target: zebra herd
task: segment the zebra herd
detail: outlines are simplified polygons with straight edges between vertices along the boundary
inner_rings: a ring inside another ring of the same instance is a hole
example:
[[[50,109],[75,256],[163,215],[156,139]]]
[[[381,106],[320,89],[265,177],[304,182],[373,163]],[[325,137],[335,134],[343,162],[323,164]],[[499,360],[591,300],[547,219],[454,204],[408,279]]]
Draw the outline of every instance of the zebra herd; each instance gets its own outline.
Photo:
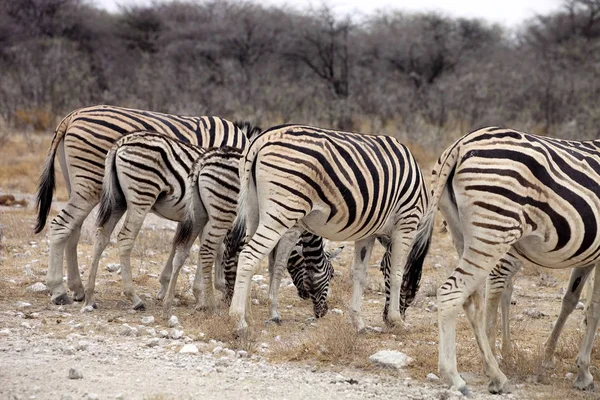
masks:
[[[125,213],[125,221],[118,237],[124,293],[136,310],[145,307],[133,288],[130,264],[131,251],[146,214],[151,211],[179,223],[169,257],[161,273],[159,297],[170,315],[177,277],[195,239],[200,238],[198,265],[193,288],[198,308],[215,310],[213,286],[224,293],[239,332],[246,331],[251,280],[265,256],[269,258],[271,319],[279,322],[278,287],[285,270],[289,270],[300,297],[312,299],[316,318],[326,315],[329,283],[333,275],[331,260],[341,249],[327,254],[322,241],[354,241],[353,289],[349,312],[353,326],[359,331],[365,328],[360,309],[372,247],[376,239],[386,248],[381,264],[385,280],[386,298],[383,319],[390,324],[400,323],[418,291],[423,264],[431,241],[436,211],[441,211],[459,257],[458,266],[438,290],[439,371],[455,389],[468,393],[468,387],[456,369],[456,318],[462,306],[473,329],[492,393],[510,392],[507,378],[500,370],[493,352],[498,304],[502,298],[503,351],[508,351],[508,314],[513,276],[521,267],[521,260],[548,268],[573,268],[558,320],[546,345],[544,365],[551,366],[559,334],[600,254],[600,141],[575,142],[541,137],[501,128],[485,128],[465,135],[444,151],[433,169],[430,193],[420,169],[409,149],[392,137],[343,132],[302,125],[280,125],[263,131],[246,123],[235,123],[216,117],[187,117],[109,106],[98,106],[78,109],[64,118],[56,130],[43,170],[38,193],[38,219],[35,232],[43,230],[50,210],[54,186],[54,159],[58,156],[69,194],[68,203],[49,224],[50,252],[47,283],[54,304],[70,303],[62,278],[63,257],[67,265],[67,283],[75,301],[84,301],[88,311],[97,306],[94,299],[95,279],[100,258],[118,221]],[[594,386],[590,370],[590,355],[600,312],[600,287],[594,287],[586,314],[587,332],[577,357],[578,375],[573,386],[584,390]],[[100,202],[92,265],[86,289],[82,284],[77,262],[77,246],[83,221]]]

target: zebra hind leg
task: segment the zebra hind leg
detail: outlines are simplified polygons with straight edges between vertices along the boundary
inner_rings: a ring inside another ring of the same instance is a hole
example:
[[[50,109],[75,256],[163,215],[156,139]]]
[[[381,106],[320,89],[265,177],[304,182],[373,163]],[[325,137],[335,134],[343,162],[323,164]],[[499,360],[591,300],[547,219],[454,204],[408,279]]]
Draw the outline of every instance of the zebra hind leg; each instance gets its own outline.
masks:
[[[352,323],[355,329],[360,332],[365,331],[365,326],[364,321],[361,315],[362,297],[367,278],[367,271],[369,259],[371,254],[375,238],[370,236],[369,238],[358,241],[355,242],[353,269],[353,281],[354,281],[352,297],[349,312]]]
[[[49,262],[46,283],[51,294],[51,301],[55,304],[68,304],[72,302],[68,297],[63,282],[63,257],[66,251],[68,251],[67,257],[68,277],[68,286],[76,290],[76,299],[81,300],[84,295],[84,291],[79,274],[77,263],[77,243],[81,226],[91,210],[96,205],[82,200],[77,202],[78,197],[72,196],[67,204],[51,222],[49,231],[50,247]]]
[[[269,258],[270,284],[269,289],[269,299],[271,303],[270,310],[270,318],[267,322],[281,323],[281,317],[278,311],[278,296],[280,283],[287,266],[288,260],[302,232],[302,230],[298,228],[292,228],[284,235],[282,237],[274,250],[271,254],[275,253],[273,257],[271,255]]]
[[[500,370],[497,362],[491,350],[485,331],[484,310],[481,292],[476,290],[482,286],[489,273],[494,267],[497,261],[509,250],[510,246],[499,244],[492,248],[475,240],[470,246],[465,245],[465,250],[454,272],[438,290],[439,363],[439,370],[442,376],[450,382],[451,386],[465,394],[470,394],[466,383],[458,373],[456,361],[456,321],[460,307],[463,306],[473,330],[483,361],[485,374],[491,379],[487,389],[492,393],[503,393],[509,391],[508,379]]]
[[[106,222],[104,226],[98,227],[96,233],[94,240],[94,246],[92,263],[88,279],[88,284],[85,290],[85,300],[84,307],[92,306],[94,308],[98,307],[94,301],[95,282],[99,263],[102,253],[110,241],[110,237],[116,225],[124,213],[125,210],[120,208],[116,208],[111,215],[110,219]]]
[[[600,314],[600,285],[595,284],[600,282],[600,268],[595,268],[594,275],[594,283],[591,303],[589,308],[586,313],[587,327],[584,339],[581,345],[577,359],[578,375],[573,385],[576,388],[582,390],[592,390],[594,387],[593,377],[589,371],[590,363],[590,357],[593,344],[598,325]]]

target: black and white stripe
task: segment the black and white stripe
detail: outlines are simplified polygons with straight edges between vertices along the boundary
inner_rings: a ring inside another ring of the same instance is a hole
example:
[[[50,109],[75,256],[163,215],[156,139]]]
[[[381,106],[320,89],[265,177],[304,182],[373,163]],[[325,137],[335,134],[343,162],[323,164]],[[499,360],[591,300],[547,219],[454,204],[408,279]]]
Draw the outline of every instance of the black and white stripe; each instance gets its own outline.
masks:
[[[456,318],[461,305],[465,308],[483,357],[485,370],[490,379],[489,390],[493,392],[507,391],[507,378],[499,369],[486,337],[482,294],[483,283],[492,271],[501,269],[509,256],[548,268],[574,268],[555,331],[546,344],[546,356],[553,354],[553,346],[566,317],[575,305],[585,281],[600,254],[600,141],[576,142],[537,136],[500,128],[486,128],[466,135],[457,141],[443,153],[433,171],[433,198],[419,231],[425,241],[431,234],[435,210],[439,207],[447,223],[460,258],[458,265],[454,272],[438,290],[440,372],[457,389],[465,392],[468,388],[456,369]],[[592,305],[587,314],[588,327],[577,361],[579,373],[574,385],[583,390],[593,385],[593,378],[589,371],[590,354],[599,316],[600,290],[594,290]]]
[[[245,223],[250,240],[241,253],[230,314],[238,319],[240,329],[246,329],[246,301],[252,276],[256,271],[260,262],[275,246],[285,234],[298,238],[302,230],[307,230],[319,236],[336,241],[355,241],[354,276],[355,285],[350,313],[354,324],[359,330],[365,327],[360,315],[361,299],[371,249],[376,237],[387,237],[391,244],[391,305],[388,318],[391,322],[397,322],[414,297],[418,286],[426,246],[412,247],[417,226],[428,202],[427,190],[419,167],[407,148],[391,137],[355,134],[297,125],[289,125],[269,129],[253,139],[240,166],[241,174],[240,223]],[[284,252],[286,260],[296,241],[290,239]]]
[[[84,292],[77,265],[77,247],[81,226],[88,214],[99,201],[104,173],[105,157],[111,146],[120,138],[132,132],[144,130],[157,132],[203,148],[229,146],[241,149],[245,148],[247,140],[244,132],[232,122],[216,117],[192,117],[171,115],[148,111],[102,105],[79,109],[66,116],[57,127],[43,170],[38,191],[38,217],[35,233],[40,232],[44,228],[50,209],[55,184],[54,169],[54,159],[57,153],[69,194],[68,203],[52,221],[50,225],[50,252],[47,282],[54,303],[60,304],[70,302],[62,282],[63,253],[66,258],[68,273],[68,286],[74,293],[74,300],[83,301]]]

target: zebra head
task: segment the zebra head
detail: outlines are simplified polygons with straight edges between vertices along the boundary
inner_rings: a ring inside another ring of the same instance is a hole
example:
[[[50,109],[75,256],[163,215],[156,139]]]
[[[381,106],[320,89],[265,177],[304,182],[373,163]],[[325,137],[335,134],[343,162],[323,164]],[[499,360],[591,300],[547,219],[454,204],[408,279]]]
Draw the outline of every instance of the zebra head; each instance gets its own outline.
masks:
[[[330,252],[324,251],[323,238],[310,234],[310,237],[303,234],[303,249],[304,267],[306,271],[306,276],[304,280],[304,284],[313,302],[314,316],[319,319],[324,316],[328,310],[327,295],[328,297],[329,284],[334,274],[334,269],[331,261],[340,254],[344,246],[339,247]]]
[[[224,249],[221,261],[221,266],[224,272],[225,278],[225,301],[229,304],[233,295],[237,270],[238,259],[242,249],[247,240],[245,223],[236,221],[231,229],[227,234],[223,242]]]

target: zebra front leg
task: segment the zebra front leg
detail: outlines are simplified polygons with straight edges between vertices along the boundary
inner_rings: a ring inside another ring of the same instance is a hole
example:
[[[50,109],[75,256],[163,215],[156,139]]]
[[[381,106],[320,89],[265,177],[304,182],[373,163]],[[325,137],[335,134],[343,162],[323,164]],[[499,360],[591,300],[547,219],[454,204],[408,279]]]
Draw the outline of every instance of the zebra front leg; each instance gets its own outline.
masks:
[[[68,242],[74,232],[77,233],[85,219],[95,204],[91,204],[86,202],[81,201],[74,205],[75,201],[70,199],[68,203],[51,222],[49,235],[50,243],[50,249],[48,270],[46,278],[46,284],[51,295],[51,301],[55,304],[69,304],[71,301],[66,294],[66,290],[63,284],[63,258]],[[71,283],[76,275],[75,274],[71,269],[75,266],[72,262],[74,253],[75,260],[77,255],[75,246],[71,242],[71,246],[68,246],[69,252],[68,258],[71,262],[70,268],[68,273],[71,278]],[[79,275],[77,270],[76,274]]]
[[[278,296],[281,280],[286,270],[288,260],[303,230],[299,228],[292,228],[280,239],[276,247],[271,253],[269,257],[269,273],[270,271],[269,299],[271,303],[270,310],[270,322],[281,323],[281,318],[278,309]]]
[[[586,281],[584,288],[585,293],[584,316],[580,324],[581,329],[586,329],[587,325],[587,317],[586,319],[587,311],[591,304],[593,291],[594,281],[594,274],[591,274]]]
[[[176,251],[176,246],[174,242],[172,244],[171,250],[169,254],[168,259],[164,266],[159,279],[160,284],[160,288],[156,296],[156,300],[163,300],[167,292],[173,269],[173,262]],[[177,224],[176,232],[181,229],[181,222]]]
[[[87,287],[85,291],[85,302],[84,307],[92,306],[93,308],[97,308],[94,299],[95,283],[100,259],[103,252],[110,241],[110,237],[116,225],[124,213],[124,210],[120,209],[115,209],[112,214],[111,217],[104,226],[98,227],[95,235],[94,242],[93,259],[89,274]]]
[[[503,292],[501,298],[501,308],[502,330],[502,356],[506,358],[511,354],[512,347],[510,337],[509,314],[511,304],[511,300],[514,288],[513,283],[513,279],[509,279]]]
[[[371,237],[355,242],[353,269],[353,279],[354,283],[353,288],[353,292],[349,312],[352,323],[355,329],[360,332],[364,331],[365,325],[361,313],[362,299],[365,283],[366,285],[368,264],[374,243],[375,237]]]
[[[574,310],[578,301],[586,280],[593,268],[593,265],[573,269],[569,281],[567,290],[563,298],[558,319],[555,323],[551,334],[546,342],[545,346],[544,359],[542,365],[546,368],[554,368],[554,352],[560,335],[568,317]]]

